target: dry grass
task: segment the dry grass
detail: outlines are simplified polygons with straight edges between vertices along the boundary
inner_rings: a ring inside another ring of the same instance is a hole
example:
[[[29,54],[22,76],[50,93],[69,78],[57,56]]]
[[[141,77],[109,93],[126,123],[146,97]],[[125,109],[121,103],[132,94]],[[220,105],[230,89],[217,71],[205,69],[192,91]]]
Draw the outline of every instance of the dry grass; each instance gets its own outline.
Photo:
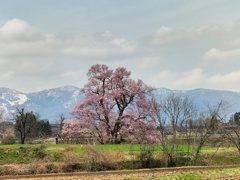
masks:
[[[90,173],[84,174],[82,173],[66,175],[63,174],[54,176],[34,176],[34,178],[28,177],[22,177],[22,178],[18,176],[17,179],[40,180],[75,180],[79,179],[86,180],[113,180],[111,179],[120,180],[180,180],[184,179],[189,180],[193,179],[194,180],[205,180],[209,179],[214,180],[220,179],[224,180],[239,179],[240,175],[240,168],[221,168],[217,169],[209,170],[209,168],[201,168],[199,169],[190,167],[190,168],[181,169],[180,171],[175,171],[175,169],[165,169],[165,171],[156,171],[151,170],[139,171],[120,171],[117,173],[112,172],[114,173],[109,172],[105,173]],[[8,179],[5,176],[4,179]],[[13,177],[10,178],[13,179]]]
[[[94,171],[105,170],[112,170],[121,169],[120,164],[119,162],[123,161],[123,155],[119,150],[118,152],[114,151],[104,150],[105,151],[98,150],[91,146],[88,146],[83,154],[82,158],[86,170]]]

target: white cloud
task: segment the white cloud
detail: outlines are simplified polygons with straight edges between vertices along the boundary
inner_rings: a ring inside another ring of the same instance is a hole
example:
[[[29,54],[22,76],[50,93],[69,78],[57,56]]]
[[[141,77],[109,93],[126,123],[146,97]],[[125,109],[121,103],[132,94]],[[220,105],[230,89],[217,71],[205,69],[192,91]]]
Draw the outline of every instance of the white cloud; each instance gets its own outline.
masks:
[[[176,85],[184,87],[189,87],[199,84],[201,81],[202,83],[203,73],[202,69],[198,68],[195,69],[191,70],[192,71],[184,72],[184,73],[180,75],[180,76],[178,80],[177,78]]]
[[[14,76],[14,72],[12,71],[8,71],[1,73],[0,77],[1,81],[10,81]]]
[[[41,34],[33,27],[27,22],[20,19],[14,19],[7,21],[0,29],[0,40],[3,41],[34,41],[38,40],[42,38]]]
[[[27,22],[20,19],[14,19],[6,22],[0,29],[0,57],[11,58],[15,58],[24,57],[41,56],[50,55],[56,52],[57,46],[58,48],[57,40],[52,37],[48,35],[41,34],[41,33],[37,31],[37,29],[33,27]]]
[[[240,57],[240,48],[233,49],[227,50],[222,50],[213,48],[211,49],[207,52],[204,55],[204,59],[207,61],[217,61],[228,62],[232,60],[238,60]]]
[[[162,86],[160,87],[165,87],[175,89],[191,89],[195,87],[202,87],[199,85],[204,82],[205,78],[206,77],[201,68],[196,68],[194,69],[189,71],[178,73],[173,71],[165,70],[160,72],[157,76],[154,81],[159,82],[159,84]]]
[[[147,69],[154,68],[159,65],[160,61],[161,63],[161,58],[157,56],[155,57],[148,57],[140,59],[139,60],[135,62],[135,66],[137,66],[137,68],[142,69]]]
[[[231,72],[224,74],[217,74],[210,76],[207,80],[206,78],[206,83],[207,87],[214,89],[218,89],[227,90],[238,91],[239,93],[240,86],[239,82],[240,76],[240,71],[233,71],[235,72]]]
[[[126,40],[127,39],[113,37],[111,33],[107,31],[99,35],[99,37],[105,37],[93,39],[89,38],[80,38],[76,37],[72,38],[63,38],[56,36],[52,35],[44,34],[40,32],[29,23],[20,19],[14,19],[6,22],[0,29],[0,57],[11,58],[18,57],[38,57],[54,55],[60,55],[64,54],[69,56],[98,57],[104,56],[103,57],[115,55],[122,55],[134,53],[138,45],[135,42]]]
[[[203,69],[197,68],[190,71],[179,73],[167,70],[161,71],[156,78],[155,78],[153,83],[160,82],[158,83],[162,86],[160,87],[166,87],[172,89],[187,89],[202,88],[217,89],[228,90],[232,90],[239,91],[240,87],[239,81],[240,77],[240,71],[235,71],[224,74],[215,74],[211,75],[207,74],[207,71],[203,71]]]
[[[99,38],[95,37],[87,37],[77,36],[65,37],[41,33],[40,31],[27,22],[20,19],[14,19],[6,22],[0,27],[0,71],[1,81],[4,86],[12,87],[10,84],[14,82],[14,86],[24,89],[34,89],[39,89],[42,87],[52,87],[66,84],[64,83],[75,85],[79,83],[79,78],[85,76],[86,67],[88,68],[95,63],[101,63],[95,58],[108,57],[117,57],[117,58],[131,54],[135,52],[137,48],[137,43],[123,38],[114,37],[111,33],[107,31],[101,34],[98,34]],[[108,59],[109,65],[117,61],[112,59],[110,63]],[[86,61],[87,58],[93,58],[93,61]]]
[[[169,71],[170,70],[164,70],[159,73],[158,74],[156,77],[156,81],[163,82],[173,82],[173,80],[177,77],[177,73]]]
[[[106,31],[100,36],[105,37],[112,37],[112,33],[108,31]]]
[[[152,36],[150,42],[154,45],[162,45],[167,44],[182,43],[191,42],[204,38],[224,38],[220,35],[225,34],[238,33],[239,25],[240,27],[240,23],[239,21],[223,24],[214,24],[204,25],[196,27],[178,27],[176,28],[163,26],[158,29]]]
[[[87,43],[82,43],[81,41],[77,42],[74,43],[74,45],[67,47],[63,49],[63,53],[69,55],[88,57],[97,57],[101,56],[106,57],[106,56],[130,54],[135,52],[136,48],[136,43],[128,41],[124,39],[121,39],[115,38],[104,42],[91,41],[89,40],[88,42],[84,40]]]
[[[135,79],[141,78],[146,83],[155,87],[165,87],[173,89],[190,89],[198,87],[209,88],[216,88],[224,89],[225,85],[238,84],[240,78],[239,73],[236,69],[239,63],[226,67],[224,65],[224,71],[227,70],[234,73],[211,75],[208,74],[221,72],[221,69],[213,69],[200,61],[205,51],[204,59],[209,62],[236,60],[240,57],[239,40],[236,36],[240,22],[218,25],[211,24],[194,27],[188,26],[179,28],[163,26],[159,28],[151,38],[152,46],[143,42],[141,37],[135,35],[137,40],[128,39],[131,33],[123,37],[118,37],[114,35],[115,31],[103,31],[89,35],[80,34],[65,36],[49,35],[41,32],[31,24],[20,19],[14,19],[6,22],[0,28],[0,78],[3,85],[13,82],[14,86],[27,89],[26,91],[32,91],[32,89],[42,89],[46,87],[51,87],[69,84],[82,86],[87,81],[86,72],[93,64],[98,63],[105,64],[111,68],[115,68],[121,66],[132,72],[132,77]],[[188,43],[192,46],[184,46]],[[181,72],[183,68],[185,72]]]
[[[116,45],[117,48],[119,48],[124,52],[129,53],[133,53],[136,49],[136,43],[128,41],[124,39],[114,38],[116,39],[113,39],[111,43],[114,45]]]
[[[100,48],[92,47],[78,47],[74,46],[76,47],[68,47],[63,50],[63,53],[68,55],[81,56],[95,57],[99,56],[103,56],[107,54],[108,53],[106,49],[99,47]]]
[[[79,79],[80,77],[84,77],[85,75],[83,71],[72,71],[68,72],[65,72],[62,76],[65,78],[74,78]]]
[[[162,26],[164,27],[160,27],[154,34],[151,41],[152,44],[157,45],[169,44],[182,42],[185,41],[191,41],[198,38],[203,34],[203,29],[205,29],[201,27],[197,28],[176,28],[166,27]]]
[[[53,63],[48,60],[44,60],[42,59],[41,61],[37,60],[33,59],[35,60],[11,60],[4,62],[3,63],[1,67],[0,65],[0,76],[6,79],[13,78],[17,78],[15,79],[22,78],[32,79],[36,78],[40,77],[40,76],[44,78],[48,78],[55,73],[56,69],[54,67],[54,63]]]
[[[13,58],[18,57],[16,58],[25,57],[29,57],[27,58],[34,56],[35,58],[39,56],[42,56],[51,55],[57,52],[57,43],[56,45],[53,39],[53,41],[50,39],[45,39],[45,40],[34,42],[35,41],[29,42],[16,42],[8,43],[0,42],[0,49],[1,49],[0,53],[0,57]]]
[[[224,85],[235,83],[239,85],[240,75],[240,71],[234,71],[236,72],[231,72],[227,74],[220,74],[214,75],[209,78],[208,82],[212,84],[212,83],[215,84],[220,84],[226,86]]]

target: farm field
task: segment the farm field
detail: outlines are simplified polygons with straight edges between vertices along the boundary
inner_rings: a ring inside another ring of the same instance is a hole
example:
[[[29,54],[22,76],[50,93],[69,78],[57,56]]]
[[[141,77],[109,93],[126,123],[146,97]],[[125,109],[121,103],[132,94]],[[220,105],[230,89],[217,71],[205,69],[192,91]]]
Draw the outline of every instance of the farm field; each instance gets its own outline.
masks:
[[[25,145],[17,144],[11,145],[0,145],[0,176],[13,175],[49,174],[56,173],[92,172],[95,172],[126,170],[142,169],[144,160],[140,161],[142,150],[142,146],[138,145],[121,144],[117,145],[113,144],[101,145],[91,145],[69,144],[23,144]],[[237,151],[231,147],[226,147],[218,148],[216,147],[204,146],[201,155],[201,161],[205,171],[210,167],[215,166],[238,165],[240,161],[240,157]],[[162,178],[166,175],[166,179],[180,179],[186,179],[185,177],[203,178],[209,174],[219,174],[226,168],[221,168],[205,174],[204,172],[193,173],[184,171],[179,174],[169,174],[159,177],[155,173],[154,178],[157,179]],[[153,169],[157,168],[164,169],[162,149],[161,145],[154,147],[153,155],[154,159],[151,165]],[[236,169],[230,169],[229,173],[221,173],[223,174],[233,174],[238,176],[240,171],[237,167]],[[184,154],[187,149],[187,145],[181,145],[179,149],[180,154]],[[135,177],[137,178],[150,179],[154,177],[149,176],[139,177]],[[178,166],[185,166],[180,161]],[[188,169],[193,168],[189,166]],[[146,167],[144,168],[148,169],[150,168]],[[129,178],[135,178],[134,176]]]

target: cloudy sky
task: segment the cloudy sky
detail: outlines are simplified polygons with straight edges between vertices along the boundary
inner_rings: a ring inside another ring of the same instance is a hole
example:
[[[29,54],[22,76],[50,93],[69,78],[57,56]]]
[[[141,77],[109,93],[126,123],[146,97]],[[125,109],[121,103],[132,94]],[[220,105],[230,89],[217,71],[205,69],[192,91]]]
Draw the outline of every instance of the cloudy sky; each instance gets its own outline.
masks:
[[[53,88],[68,85],[82,87],[87,81],[86,73],[93,64],[104,64],[113,69],[119,67],[125,67],[132,72],[132,79],[142,79],[145,83],[154,87],[163,87],[182,90],[200,88],[240,91],[240,1],[232,0],[132,0],[125,1],[111,0],[0,0],[0,87],[8,87],[25,93],[34,92],[48,88]]]

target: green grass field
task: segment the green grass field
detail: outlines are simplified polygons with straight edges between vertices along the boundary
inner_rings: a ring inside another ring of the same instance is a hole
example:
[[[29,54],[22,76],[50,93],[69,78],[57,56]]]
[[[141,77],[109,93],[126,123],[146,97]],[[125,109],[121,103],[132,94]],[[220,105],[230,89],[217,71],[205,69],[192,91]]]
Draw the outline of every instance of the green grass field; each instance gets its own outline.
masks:
[[[142,146],[135,144],[130,145],[128,144],[107,144],[101,145],[103,144],[98,144],[93,146],[98,150],[106,150],[117,151],[121,151],[125,152],[130,150],[133,151],[140,151]],[[59,151],[69,149],[73,149],[77,152],[81,152],[89,145],[71,144],[46,144],[43,146],[46,146],[46,150],[53,151]],[[39,144],[15,144],[11,145],[0,145],[0,150],[3,149],[18,149],[22,147],[25,148],[36,148],[40,146]],[[180,145],[178,151],[187,151],[188,148],[187,145]],[[216,150],[216,147],[203,146],[202,150]],[[160,145],[155,145],[154,147],[154,151],[162,151],[162,146]]]

